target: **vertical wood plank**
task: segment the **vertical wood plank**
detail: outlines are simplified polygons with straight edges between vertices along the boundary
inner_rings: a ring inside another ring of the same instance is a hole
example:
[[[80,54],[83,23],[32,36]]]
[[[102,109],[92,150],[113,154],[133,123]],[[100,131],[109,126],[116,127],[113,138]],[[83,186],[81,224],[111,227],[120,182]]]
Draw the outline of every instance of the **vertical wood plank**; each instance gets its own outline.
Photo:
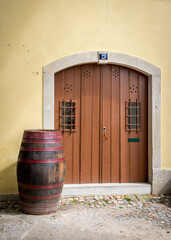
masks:
[[[119,118],[119,84],[120,68],[117,66],[111,66],[111,110],[110,109],[111,115],[111,142],[110,146],[111,150],[111,182],[114,183],[118,183],[119,181],[119,159],[120,154],[119,149],[119,129],[120,125]]]
[[[60,72],[55,74],[55,95],[54,112],[54,118],[55,116],[54,123],[54,127],[57,131],[58,130],[60,129],[59,125],[60,121],[59,114],[59,101],[63,99],[64,98],[63,83],[64,79],[63,81],[63,73],[62,71]]]
[[[80,83],[81,71],[81,67],[79,66],[75,67],[74,66],[73,79],[73,99],[77,101],[76,114],[76,132],[72,132],[73,138],[73,162],[72,166],[73,184],[78,184],[80,181],[79,177],[80,165]]]
[[[139,147],[141,143],[139,142],[130,142],[128,144],[130,151],[130,160],[129,158],[130,164],[129,175],[130,177],[129,182],[138,182],[139,178],[139,170],[138,172],[139,166]],[[139,100],[138,97],[138,92],[136,87],[138,86],[138,73],[132,70],[128,70],[130,71],[130,86],[128,87],[132,88],[128,91],[130,91],[130,100],[131,102],[135,102]],[[139,131],[131,131],[129,135],[130,138],[139,138]]]
[[[92,164],[91,160],[92,154],[92,89],[93,73],[93,69],[92,65],[83,65],[82,68],[82,75],[81,73],[82,79],[82,90],[81,95],[82,93],[81,102],[81,171],[80,178],[81,176],[80,182],[83,183],[91,183],[92,179],[91,178]]]
[[[102,67],[102,88],[103,86],[102,93],[103,97],[102,95],[103,101],[102,99],[103,123],[103,127],[106,127],[106,131],[100,130],[104,132],[103,133],[102,142],[103,142],[102,149],[102,183],[109,183],[110,181],[110,156],[111,158],[110,154],[111,128],[110,124],[112,123],[110,122],[111,116],[111,111],[110,113],[111,105],[111,91],[110,89],[111,85],[110,66],[108,65],[104,66],[100,66]]]
[[[92,94],[92,174],[92,183],[98,183],[99,181],[99,150],[100,152],[99,145],[99,133],[100,123],[99,121],[100,107],[100,66],[98,65],[93,65],[93,78],[92,87],[93,85]]]
[[[65,183],[73,183],[73,171],[72,173],[73,165],[72,167],[73,163],[72,161],[74,159],[72,158],[73,154],[72,152],[73,148],[72,143],[73,145],[72,133],[68,132],[65,131],[63,135],[64,144],[66,163],[66,174]],[[64,70],[64,99],[67,100],[73,99],[73,90],[71,90],[73,87],[73,68],[69,68],[69,69]]]
[[[141,103],[141,113],[142,117],[141,118],[142,130],[140,133],[140,139],[141,141],[139,155],[139,181],[142,182],[147,182],[148,180],[148,81],[147,77],[141,74],[139,76],[139,95]]]
[[[129,132],[125,131],[125,102],[128,101],[129,97],[129,74],[128,69],[121,67],[120,70],[120,182],[124,183],[125,182],[129,182],[130,177],[129,176],[129,171],[130,167],[129,160],[129,151],[128,142]]]
[[[99,108],[100,106],[99,115],[99,150],[100,148],[99,155],[99,183],[102,183],[102,169],[103,153],[103,69],[101,65],[100,67],[100,95]]]

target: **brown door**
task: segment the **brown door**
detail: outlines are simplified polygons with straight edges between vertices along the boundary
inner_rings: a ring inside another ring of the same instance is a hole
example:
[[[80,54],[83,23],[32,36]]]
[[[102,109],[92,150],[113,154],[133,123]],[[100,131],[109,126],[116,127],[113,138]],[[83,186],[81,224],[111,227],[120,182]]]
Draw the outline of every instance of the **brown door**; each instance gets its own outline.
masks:
[[[112,65],[106,65],[88,64],[86,65],[78,66],[67,69],[55,74],[55,129],[60,129],[63,133],[64,146],[66,161],[66,183],[92,183],[137,182],[147,182],[148,145],[147,106],[148,106],[147,89],[148,80],[146,76],[133,70],[123,67]]]

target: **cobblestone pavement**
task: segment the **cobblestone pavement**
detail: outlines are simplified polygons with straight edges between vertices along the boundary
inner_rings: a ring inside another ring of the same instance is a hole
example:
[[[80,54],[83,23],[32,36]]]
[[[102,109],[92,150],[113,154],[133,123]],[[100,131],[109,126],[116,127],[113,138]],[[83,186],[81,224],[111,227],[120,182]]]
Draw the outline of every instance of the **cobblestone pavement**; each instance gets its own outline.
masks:
[[[140,195],[118,196],[101,196],[83,197],[65,198],[61,199],[60,207],[56,213],[42,216],[34,216],[21,213],[19,207],[19,203],[14,201],[4,201],[0,202],[0,239],[64,239],[111,239],[127,239],[131,240],[148,239],[171,239],[171,195]]]

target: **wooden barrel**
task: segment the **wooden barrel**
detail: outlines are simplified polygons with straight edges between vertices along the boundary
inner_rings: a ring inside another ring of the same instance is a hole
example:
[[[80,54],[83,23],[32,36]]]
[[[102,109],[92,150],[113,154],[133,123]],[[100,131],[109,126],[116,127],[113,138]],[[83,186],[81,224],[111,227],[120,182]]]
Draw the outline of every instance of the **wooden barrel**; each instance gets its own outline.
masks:
[[[60,131],[52,130],[26,130],[24,132],[19,154],[17,168],[17,173],[18,185],[20,200],[21,211],[30,214],[46,214],[51,213],[56,211],[58,207],[63,187],[65,176],[65,162],[63,145],[61,133]]]

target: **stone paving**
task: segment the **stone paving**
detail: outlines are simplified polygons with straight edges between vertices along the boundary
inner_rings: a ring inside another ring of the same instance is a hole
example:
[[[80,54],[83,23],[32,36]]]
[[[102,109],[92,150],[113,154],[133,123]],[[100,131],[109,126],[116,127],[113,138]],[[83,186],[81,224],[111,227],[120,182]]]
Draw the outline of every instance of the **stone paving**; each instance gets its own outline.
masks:
[[[99,208],[106,207],[109,205],[113,205],[117,210],[117,208],[122,209],[126,208],[124,207],[131,208],[131,212],[128,214],[124,214],[116,217],[119,221],[124,220],[129,220],[130,218],[134,218],[134,219],[138,218],[145,221],[156,223],[161,227],[166,229],[171,227],[171,196],[162,194],[160,195],[140,195],[118,196],[99,196],[85,197],[81,197],[67,198],[61,199],[61,205],[76,205],[74,204],[80,205],[84,205],[84,207],[89,208]]]
[[[62,198],[59,209],[56,213],[43,216],[34,216],[20,213],[19,202],[15,201],[0,201],[0,239],[46,239],[61,239],[70,239],[72,233],[73,235],[72,239],[129,239],[171,239],[171,195],[153,195],[148,195],[111,196],[96,196],[84,197]],[[51,234],[47,237],[48,230],[43,233],[44,230],[43,225],[47,225]],[[108,231],[108,234],[114,234],[114,237],[107,235],[103,238],[104,231]],[[116,232],[117,228],[123,227],[127,230],[122,230],[118,233]],[[91,231],[98,232],[99,235],[88,235]],[[81,235],[81,231],[85,231],[87,235]],[[35,235],[35,225],[37,233],[40,236]],[[123,231],[127,233],[121,237]],[[59,238],[56,237],[56,231],[57,231]],[[146,231],[147,236],[143,235]],[[88,219],[90,220],[86,223],[84,223]],[[73,223],[71,224],[72,219],[73,217]],[[140,225],[136,225],[137,222]],[[72,224],[72,230],[70,228]],[[76,228],[74,233],[74,227]]]

